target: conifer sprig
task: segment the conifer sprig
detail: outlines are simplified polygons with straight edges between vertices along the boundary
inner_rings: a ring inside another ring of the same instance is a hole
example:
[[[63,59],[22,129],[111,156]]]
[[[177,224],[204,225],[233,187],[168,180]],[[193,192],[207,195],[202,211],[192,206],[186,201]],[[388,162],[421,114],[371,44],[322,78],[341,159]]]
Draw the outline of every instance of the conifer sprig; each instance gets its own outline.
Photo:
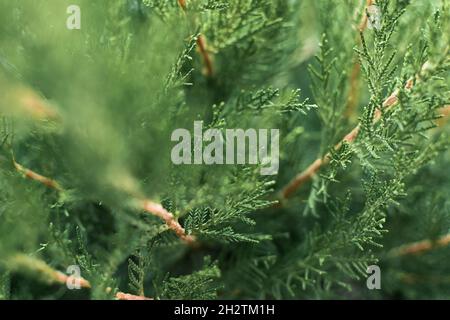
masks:
[[[323,158],[318,158],[309,166],[288,183],[280,192],[280,197],[281,201],[289,198],[305,183],[312,179],[321,168],[321,167],[329,162],[331,158],[331,153],[327,153]],[[388,111],[397,105],[399,97],[400,90],[398,88],[388,96],[384,101],[381,108],[377,108],[374,113],[373,122],[375,124],[380,120],[384,112]],[[360,123],[342,139],[339,143],[334,146],[334,150],[339,150],[344,143],[353,143],[358,136],[362,124]],[[405,89],[410,90],[419,79],[420,81],[420,74],[417,74],[416,79],[412,78],[407,81],[404,87]],[[421,71],[425,70],[429,66],[429,62],[427,62],[422,66]],[[446,114],[446,108],[442,107],[442,113]]]

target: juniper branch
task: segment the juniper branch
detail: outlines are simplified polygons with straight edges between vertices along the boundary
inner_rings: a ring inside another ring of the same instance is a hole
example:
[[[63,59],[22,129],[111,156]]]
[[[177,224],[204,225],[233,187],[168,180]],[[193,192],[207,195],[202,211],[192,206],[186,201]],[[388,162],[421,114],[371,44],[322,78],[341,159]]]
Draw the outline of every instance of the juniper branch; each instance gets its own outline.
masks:
[[[295,192],[305,183],[315,176],[321,167],[329,162],[331,158],[331,153],[329,152],[322,158],[316,159],[307,169],[300,173],[285,186],[280,192],[279,197],[282,200],[289,198]],[[373,123],[378,122],[382,116],[382,108],[386,111],[395,106],[398,102],[398,97],[400,90],[396,89],[383,103],[381,108],[376,109],[373,119]],[[335,150],[339,150],[344,143],[353,143],[358,136],[360,131],[361,123],[360,123],[338,143],[334,147]],[[411,89],[415,82],[413,77],[405,83],[405,89]],[[422,66],[422,70],[429,65],[427,62]]]

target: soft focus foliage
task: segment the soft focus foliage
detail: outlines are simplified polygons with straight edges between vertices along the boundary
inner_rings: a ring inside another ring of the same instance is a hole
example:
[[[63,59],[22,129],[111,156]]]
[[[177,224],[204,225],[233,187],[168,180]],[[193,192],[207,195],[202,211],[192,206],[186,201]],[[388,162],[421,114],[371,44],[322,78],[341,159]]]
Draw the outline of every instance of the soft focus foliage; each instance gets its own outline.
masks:
[[[184,11],[176,0],[16,0],[0,0],[0,271],[0,299],[111,299],[118,290],[160,299],[269,298],[447,298],[450,293],[450,247],[434,248],[420,255],[393,255],[391,250],[405,244],[428,239],[438,239],[450,232],[449,126],[440,117],[441,108],[450,105],[449,56],[450,4],[446,1],[377,0],[381,16],[380,28],[367,28],[359,34],[360,21],[364,17],[366,1],[294,0],[189,0]],[[257,166],[231,165],[174,165],[171,161],[171,133],[178,128],[192,129],[198,119],[210,128],[276,128],[280,130],[280,173],[276,176],[262,176]],[[162,204],[197,241],[195,246],[186,245],[160,219],[136,208],[135,199],[148,198]],[[290,198],[277,205],[277,192],[313,161],[331,152],[330,163]],[[79,265],[91,288],[68,290],[61,284],[43,281],[50,268],[64,272],[69,265]],[[15,163],[59,182],[60,191],[23,177]],[[366,289],[367,265],[378,264],[382,272],[382,290]],[[67,7],[73,3],[81,7],[81,30],[66,29]],[[361,127],[356,141],[333,148],[359,122]],[[398,104],[383,110],[383,102],[397,90]],[[32,258],[24,263],[15,263],[18,253]],[[351,79],[356,65],[360,71],[356,86]],[[349,111],[350,98],[356,100],[356,108]],[[206,59],[210,59],[213,69],[210,75]]]

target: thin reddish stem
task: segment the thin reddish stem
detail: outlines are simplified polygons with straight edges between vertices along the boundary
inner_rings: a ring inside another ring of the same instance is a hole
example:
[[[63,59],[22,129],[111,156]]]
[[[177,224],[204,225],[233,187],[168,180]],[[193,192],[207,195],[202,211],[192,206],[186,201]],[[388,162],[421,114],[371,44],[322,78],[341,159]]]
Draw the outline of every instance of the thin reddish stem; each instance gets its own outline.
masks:
[[[444,247],[450,245],[450,234],[447,234],[434,241],[430,240],[425,240],[409,244],[404,245],[400,247],[396,248],[391,251],[391,256],[401,256],[419,254],[429,251],[436,248]]]
[[[199,51],[203,59],[205,67],[205,72],[208,77],[209,77],[213,76],[213,72],[214,74],[212,59],[209,54],[207,50],[206,40],[204,36],[200,34],[197,40],[197,43]]]
[[[118,292],[116,295],[116,299],[121,300],[154,300],[154,299],[143,296],[129,294],[121,292]]]
[[[205,73],[207,77],[209,77],[213,76],[214,72],[213,63],[212,59],[209,53],[208,52],[207,46],[206,39],[203,35],[199,35],[199,36],[196,42],[198,50],[203,60],[203,61],[205,68]],[[187,10],[186,0],[178,0],[178,3],[184,12],[188,11]]]
[[[26,168],[14,161],[14,165],[17,171],[24,175],[27,178],[41,183],[49,188],[54,189],[58,191],[62,191],[62,187],[54,180],[39,174],[31,170]]]
[[[355,60],[350,77],[350,86],[348,100],[345,113],[345,117],[351,117],[355,113],[355,109],[359,99],[359,80],[360,72],[361,68],[356,58]],[[359,44],[361,40],[360,33],[364,31],[367,27],[368,23],[368,17],[366,11],[368,8],[374,4],[374,0],[367,0],[367,1],[358,29],[359,31],[355,42]]]
[[[55,276],[54,280],[59,283],[61,284],[65,284],[69,282],[77,281],[80,285],[81,288],[91,289],[91,285],[89,281],[81,277],[79,277],[69,276],[59,271],[55,271]]]
[[[165,221],[166,225],[177,234],[178,237],[188,244],[192,245],[196,241],[195,237],[191,235],[187,235],[185,230],[176,219],[173,214],[166,210],[161,204],[148,200],[144,200],[142,203],[142,208],[147,212],[160,218]]]

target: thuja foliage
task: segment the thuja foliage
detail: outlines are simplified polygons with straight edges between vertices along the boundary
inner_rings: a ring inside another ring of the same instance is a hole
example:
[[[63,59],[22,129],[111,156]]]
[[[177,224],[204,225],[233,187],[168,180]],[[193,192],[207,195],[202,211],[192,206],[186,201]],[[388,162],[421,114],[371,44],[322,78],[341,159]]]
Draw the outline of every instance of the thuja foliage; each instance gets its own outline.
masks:
[[[15,1],[0,0],[0,297],[4,299],[108,299],[146,298],[160,299],[448,298],[450,291],[449,239],[450,219],[449,129],[444,117],[448,112],[450,4],[446,1],[379,0],[375,1],[283,0],[130,0],[96,1],[81,0]],[[192,128],[194,121],[203,121],[204,128],[274,128],[280,130],[280,167],[278,175],[264,176],[256,165],[174,165],[171,160],[171,133],[178,128]],[[375,264],[381,269],[381,290],[369,290],[366,285],[367,268]],[[66,27],[69,5],[80,7],[80,30]],[[67,278],[68,266],[79,266],[81,278]],[[66,286],[77,279],[82,289]]]

